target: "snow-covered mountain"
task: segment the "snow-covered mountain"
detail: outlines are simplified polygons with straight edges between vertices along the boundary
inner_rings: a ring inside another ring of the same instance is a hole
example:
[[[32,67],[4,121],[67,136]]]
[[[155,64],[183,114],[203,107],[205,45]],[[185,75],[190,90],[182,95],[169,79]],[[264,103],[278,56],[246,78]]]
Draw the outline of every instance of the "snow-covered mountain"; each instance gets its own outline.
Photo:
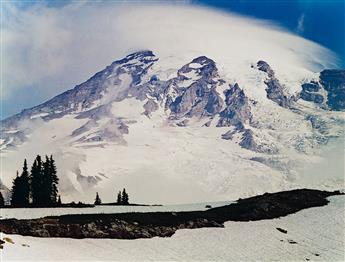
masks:
[[[9,186],[24,157],[31,161],[36,154],[52,154],[56,157],[61,182],[60,189],[64,198],[91,201],[96,190],[107,200],[115,199],[116,191],[126,186],[132,195],[132,200],[143,202],[186,202],[206,200],[221,200],[309,184],[301,181],[302,169],[306,163],[316,163],[321,160],[321,150],[331,139],[344,136],[345,82],[345,70],[324,70],[319,73],[308,71],[293,75],[275,68],[267,61],[248,61],[237,70],[220,65],[210,57],[200,55],[189,61],[167,57],[158,57],[151,51],[140,51],[116,61],[84,82],[44,103],[1,121],[1,155],[4,164],[2,180],[5,185]],[[344,184],[342,179],[329,179],[325,178],[310,186],[324,186],[338,188]]]

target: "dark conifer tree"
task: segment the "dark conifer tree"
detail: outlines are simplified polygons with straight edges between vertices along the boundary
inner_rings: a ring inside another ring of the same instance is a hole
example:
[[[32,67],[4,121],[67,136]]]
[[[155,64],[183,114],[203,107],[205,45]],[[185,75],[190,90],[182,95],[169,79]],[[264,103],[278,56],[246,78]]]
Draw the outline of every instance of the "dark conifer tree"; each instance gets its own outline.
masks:
[[[117,202],[115,203],[119,204],[122,204],[122,196],[121,191],[119,191],[117,197]]]
[[[44,163],[43,161],[42,168],[43,166],[42,187],[41,204],[45,206],[52,206],[56,205],[57,201],[58,187],[57,189],[58,182],[59,180],[57,176],[57,172],[55,164],[55,162],[52,156],[48,157],[47,155]]]
[[[36,158],[33,163],[31,168],[30,181],[31,195],[32,199],[32,203],[35,207],[36,206],[38,205],[39,191],[39,187],[38,176],[40,176],[36,173],[38,173],[38,170]]]
[[[3,196],[0,190],[0,208],[5,206],[5,204]]]
[[[41,183],[45,180],[43,178],[43,174],[42,161],[40,155],[37,155],[37,156],[32,166],[31,171],[31,177],[30,175],[31,184],[32,202],[34,206],[41,206],[43,205],[42,201],[44,193],[43,192],[43,183]]]
[[[129,203],[129,197],[125,189],[125,187],[122,192],[122,204],[124,205],[128,205]]]
[[[20,179],[18,171],[17,170],[16,177],[13,181],[11,193],[11,206],[16,207],[20,207]]]
[[[50,197],[52,189],[52,184],[50,172],[50,165],[48,156],[44,157],[46,158],[44,162],[42,164],[43,171],[42,175],[42,179],[41,184],[42,182],[41,194],[40,201],[42,206],[50,206],[51,204]]]
[[[96,192],[96,196],[94,204],[96,205],[100,205],[102,203],[100,198],[98,192]]]
[[[29,177],[27,168],[26,159],[24,162],[23,171],[20,177],[18,171],[17,172],[16,178],[13,180],[12,193],[11,201],[11,205],[15,207],[28,207],[29,205],[30,189],[29,181]]]
[[[58,194],[58,185],[59,179],[57,175],[57,169],[55,163],[55,159],[54,161],[52,154],[49,159],[49,164],[50,178],[51,184],[50,201],[53,205],[54,204],[56,203]]]
[[[30,176],[28,171],[27,162],[25,158],[23,166],[23,170],[20,179],[20,201],[22,206],[24,207],[28,207],[30,203]]]

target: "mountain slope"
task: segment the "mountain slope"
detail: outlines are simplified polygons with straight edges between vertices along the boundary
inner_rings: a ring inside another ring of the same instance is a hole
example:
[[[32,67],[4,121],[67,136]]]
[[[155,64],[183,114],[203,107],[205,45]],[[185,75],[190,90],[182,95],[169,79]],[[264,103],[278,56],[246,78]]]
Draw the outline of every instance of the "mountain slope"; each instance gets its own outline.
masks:
[[[345,83],[343,70],[325,70],[318,74],[310,72],[304,77],[296,76],[293,83],[279,78],[280,74],[265,61],[251,61],[243,72],[235,72],[219,65],[209,57],[199,56],[177,68],[166,58],[159,59],[152,51],[140,51],[115,62],[86,81],[40,105],[23,111],[2,121],[1,155],[5,163],[3,180],[7,186],[24,157],[32,158],[36,154],[54,154],[57,160],[61,182],[60,189],[66,199],[81,199],[90,201],[94,191],[98,191],[107,199],[115,198],[116,191],[124,186],[133,192],[132,200],[141,201],[184,202],[203,200],[215,200],[299,186],[300,167],[307,162],[314,163],[320,159],[320,149],[332,138],[342,136],[344,120],[342,99]],[[341,187],[341,179],[328,181],[326,176],[317,186]]]

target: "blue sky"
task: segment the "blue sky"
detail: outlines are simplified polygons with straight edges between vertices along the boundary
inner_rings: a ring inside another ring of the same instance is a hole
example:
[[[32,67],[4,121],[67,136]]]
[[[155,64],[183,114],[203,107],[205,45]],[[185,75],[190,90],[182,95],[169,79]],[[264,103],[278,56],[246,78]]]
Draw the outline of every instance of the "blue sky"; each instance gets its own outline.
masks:
[[[345,64],[345,0],[339,0],[262,0],[264,1],[254,0],[193,0],[193,4],[200,4],[218,8],[224,10],[251,16],[257,18],[271,20],[308,39],[318,43],[330,49],[338,55],[343,68]]]
[[[256,18],[271,21],[287,29],[292,32],[322,45],[331,50],[338,55],[341,68],[345,66],[345,32],[344,28],[345,20],[344,16],[345,2],[337,0],[328,0],[319,1],[304,0],[300,1],[294,0],[276,1],[224,0],[193,0],[182,2],[188,5],[201,5]],[[2,110],[1,119],[16,113],[23,109],[31,107],[41,103],[62,91],[56,88],[54,92],[45,85],[55,77],[50,76],[36,81],[23,82],[28,83],[11,90],[8,95],[1,99],[1,104]],[[44,0],[40,1],[19,1],[15,2],[17,7],[22,10],[29,9],[39,2],[47,5],[56,12],[57,12],[72,1],[66,0],[55,1]],[[95,71],[84,73],[84,75],[72,76],[60,76],[58,81],[54,82],[55,86],[62,86],[66,89],[87,79]],[[55,21],[50,21],[48,16],[43,23],[51,22],[47,25],[54,25]],[[103,1],[103,6],[117,1]],[[29,75],[23,66],[22,73]],[[55,69],[47,67],[48,71]],[[27,22],[24,19],[24,28]],[[33,73],[38,74],[39,70]],[[40,84],[40,88],[35,87]],[[141,1],[134,1],[137,3]],[[71,80],[72,77],[76,78]]]

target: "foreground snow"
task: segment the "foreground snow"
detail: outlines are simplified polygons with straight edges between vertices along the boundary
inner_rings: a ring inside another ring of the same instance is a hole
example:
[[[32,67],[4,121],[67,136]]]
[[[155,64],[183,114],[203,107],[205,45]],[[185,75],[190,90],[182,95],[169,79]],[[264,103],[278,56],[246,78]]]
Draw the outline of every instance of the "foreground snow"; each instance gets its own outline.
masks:
[[[1,253],[1,261],[21,260],[26,261],[34,260],[75,261],[125,260],[136,261],[178,261],[185,260],[194,261],[265,260],[304,261],[308,259],[322,261],[344,261],[345,256],[344,245],[344,225],[345,221],[344,214],[344,196],[335,196],[328,198],[332,201],[327,206],[307,209],[292,215],[278,219],[252,222],[227,222],[224,229],[220,228],[208,228],[188,230],[180,230],[170,238],[162,238],[127,240],[97,239],[44,239],[14,235],[6,235],[14,240],[14,244],[6,243]],[[279,232],[276,227],[282,228],[288,231],[287,234]]]
[[[231,201],[221,201],[217,202],[210,202],[187,204],[172,205],[156,206],[98,206],[91,208],[16,208],[0,209],[0,220],[3,219],[15,218],[18,219],[28,219],[39,218],[49,216],[55,216],[71,214],[89,214],[102,213],[107,214],[116,213],[139,212],[164,212],[171,211],[169,212],[190,211],[202,211],[207,209],[205,205],[209,205],[213,207],[217,207],[227,205],[231,203]]]

